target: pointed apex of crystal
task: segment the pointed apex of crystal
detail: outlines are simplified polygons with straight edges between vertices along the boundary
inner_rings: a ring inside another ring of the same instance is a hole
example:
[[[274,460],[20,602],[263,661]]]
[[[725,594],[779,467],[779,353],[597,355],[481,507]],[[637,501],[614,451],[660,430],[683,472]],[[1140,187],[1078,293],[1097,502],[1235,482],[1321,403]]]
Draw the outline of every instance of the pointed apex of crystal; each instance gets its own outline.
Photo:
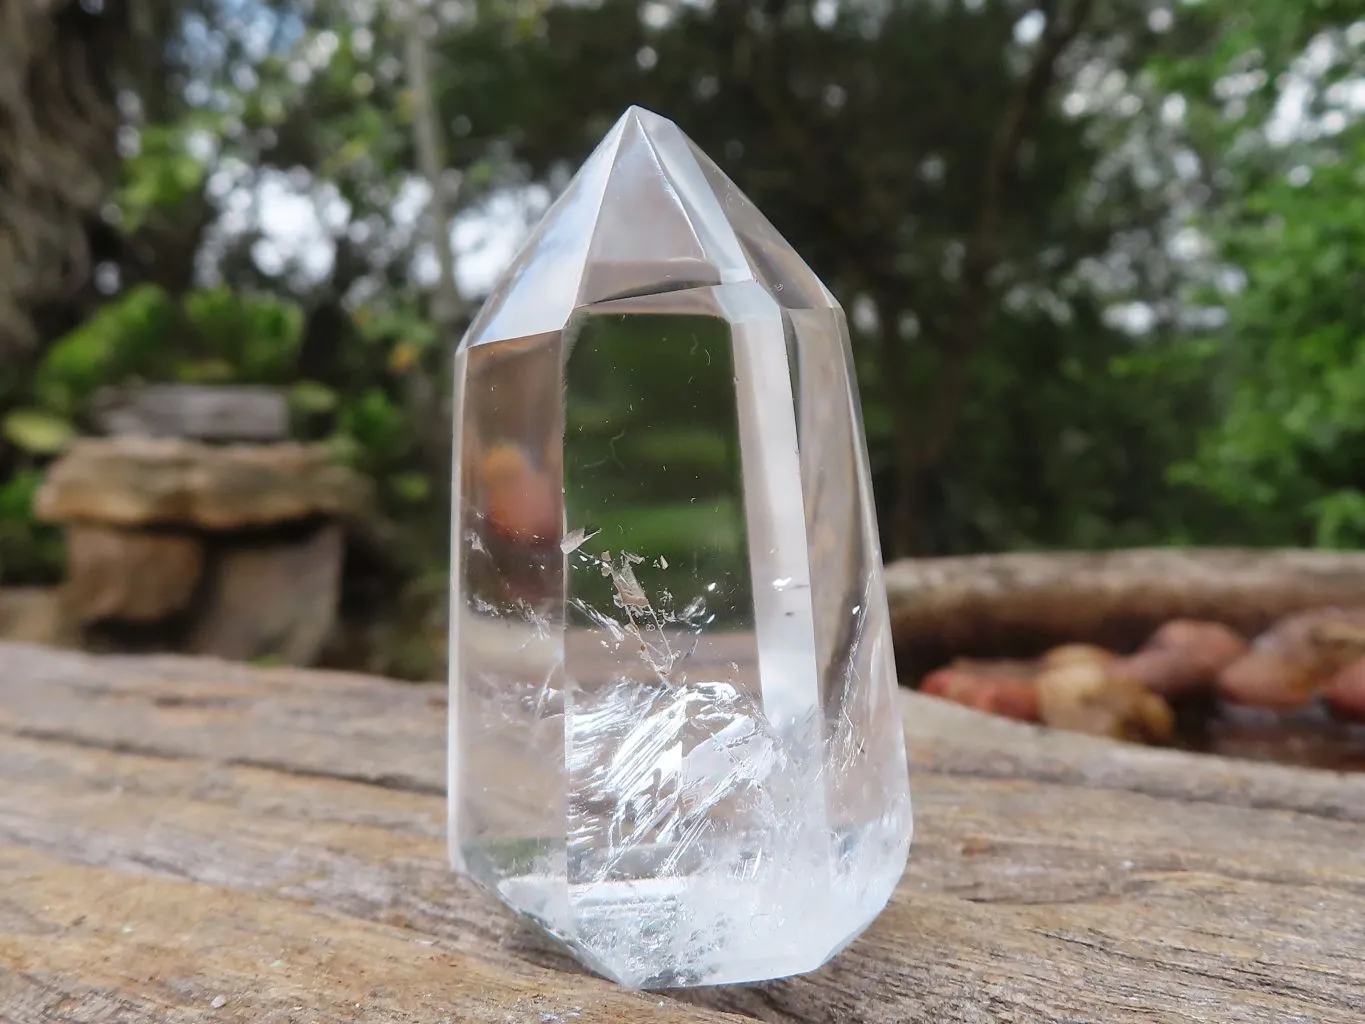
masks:
[[[588,247],[601,211],[602,200],[615,153],[628,119],[623,117],[607,134],[537,224],[471,324],[462,343],[469,346],[541,334],[562,329],[576,305]]]
[[[838,305],[823,284],[748,198],[671,120],[641,106],[631,106],[621,115],[532,232],[467,333],[465,343],[473,345],[561,330],[576,308],[619,298],[749,281],[758,282],[785,308],[830,309]]]
[[[667,118],[650,109],[637,104],[630,104],[618,120],[618,125],[631,121],[648,124],[653,127],[670,123]]]

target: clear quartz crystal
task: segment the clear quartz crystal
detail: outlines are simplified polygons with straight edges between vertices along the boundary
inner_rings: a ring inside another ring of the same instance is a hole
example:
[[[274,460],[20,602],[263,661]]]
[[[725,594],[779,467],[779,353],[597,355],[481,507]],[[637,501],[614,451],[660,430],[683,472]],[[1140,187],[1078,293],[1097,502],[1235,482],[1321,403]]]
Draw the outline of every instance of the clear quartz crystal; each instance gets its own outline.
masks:
[[[883,908],[905,867],[911,836],[911,806],[873,501],[845,318],[836,300],[758,210],[671,121],[633,107],[617,122],[539,224],[458,348],[451,640],[450,831],[453,864],[567,945],[590,968],[631,988],[748,982],[805,972],[820,966],[861,932]]]

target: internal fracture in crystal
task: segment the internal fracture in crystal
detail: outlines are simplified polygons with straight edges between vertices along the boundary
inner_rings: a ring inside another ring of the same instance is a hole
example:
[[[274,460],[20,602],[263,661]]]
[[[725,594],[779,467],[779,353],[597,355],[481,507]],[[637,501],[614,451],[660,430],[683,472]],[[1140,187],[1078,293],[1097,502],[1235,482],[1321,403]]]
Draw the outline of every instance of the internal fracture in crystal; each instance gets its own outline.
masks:
[[[451,619],[450,832],[453,864],[567,945],[589,967],[631,988],[749,982],[818,968],[861,932],[884,907],[905,866],[911,835],[911,808],[877,532],[847,329],[841,306],[774,228],[674,123],[634,107],[615,124],[538,226],[458,348]]]

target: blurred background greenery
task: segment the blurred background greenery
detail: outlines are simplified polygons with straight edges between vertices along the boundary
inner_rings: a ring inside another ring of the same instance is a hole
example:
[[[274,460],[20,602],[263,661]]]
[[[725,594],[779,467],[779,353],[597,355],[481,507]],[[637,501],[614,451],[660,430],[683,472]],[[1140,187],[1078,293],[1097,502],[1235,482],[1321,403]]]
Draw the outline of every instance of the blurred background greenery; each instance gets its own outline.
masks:
[[[297,438],[324,440],[376,482],[407,587],[438,591],[448,551],[449,355],[474,309],[530,224],[624,107],[635,102],[674,118],[754,199],[846,305],[852,328],[885,548],[889,556],[1158,544],[1360,546],[1365,524],[1365,0],[433,0],[61,0],[3,6],[0,35],[0,583],[49,583],[62,576],[61,539],[32,518],[32,498],[46,464],[90,424],[97,389],[136,381],[269,384],[288,388]]]

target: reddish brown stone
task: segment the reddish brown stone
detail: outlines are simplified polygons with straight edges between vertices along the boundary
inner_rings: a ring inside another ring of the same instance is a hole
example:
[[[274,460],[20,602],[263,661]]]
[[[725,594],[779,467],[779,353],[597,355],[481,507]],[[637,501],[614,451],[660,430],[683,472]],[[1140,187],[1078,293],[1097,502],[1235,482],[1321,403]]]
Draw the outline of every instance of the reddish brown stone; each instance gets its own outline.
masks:
[[[998,715],[1026,722],[1036,722],[1040,720],[1040,712],[1037,688],[1031,681],[1017,680],[999,680],[988,692],[988,710]]]
[[[954,660],[949,667],[953,670],[980,677],[1030,680],[1037,674],[1038,668],[1036,663],[1027,660],[999,659],[980,660],[963,658]]]
[[[1234,703],[1282,711],[1290,711],[1303,707],[1312,701],[1322,679],[1312,660],[1294,656],[1284,651],[1265,647],[1255,648],[1223,671],[1217,678],[1217,690],[1222,697]]]
[[[1324,687],[1323,693],[1333,710],[1343,717],[1365,721],[1365,658],[1361,658],[1339,671]]]
[[[1326,609],[1319,615],[1311,613],[1303,627],[1320,663],[1331,672],[1339,671],[1365,657],[1365,608],[1350,609]]]
[[[1002,674],[992,675],[976,673],[957,667],[948,667],[927,675],[921,685],[922,692],[958,703],[988,713],[1034,723],[1039,718],[1037,692],[1032,683],[1025,679]]]
[[[499,536],[508,541],[524,544],[548,540],[558,542],[562,527],[562,493],[552,474],[537,468],[518,445],[502,444],[494,447],[485,455],[480,466],[481,502],[485,519]]]
[[[1143,683],[1148,689],[1165,697],[1176,698],[1198,693],[1214,685],[1219,673],[1245,653],[1248,644],[1240,635],[1221,623],[1176,618],[1158,629],[1139,652],[1123,660],[1121,667],[1122,673]]]
[[[1222,623],[1185,619],[1174,619],[1160,627],[1144,646],[1148,649],[1185,651],[1197,656],[1199,662],[1215,674],[1243,655],[1248,650],[1248,642],[1242,635]]]
[[[1056,666],[1041,673],[1036,680],[1041,720],[1046,724],[1066,730],[1138,741],[1160,741],[1170,738],[1174,729],[1174,716],[1163,698],[1148,691],[1143,684],[1104,665],[1091,661]]]
[[[1332,677],[1365,654],[1365,607],[1327,607],[1287,616],[1256,638],[1247,653],[1222,672],[1217,683],[1219,692],[1229,701],[1284,711],[1301,707],[1311,702]]]
[[[1165,697],[1176,698],[1199,692],[1211,685],[1216,677],[1193,651],[1175,649],[1145,649],[1121,661],[1117,667],[1122,674],[1141,683],[1150,691]]]

